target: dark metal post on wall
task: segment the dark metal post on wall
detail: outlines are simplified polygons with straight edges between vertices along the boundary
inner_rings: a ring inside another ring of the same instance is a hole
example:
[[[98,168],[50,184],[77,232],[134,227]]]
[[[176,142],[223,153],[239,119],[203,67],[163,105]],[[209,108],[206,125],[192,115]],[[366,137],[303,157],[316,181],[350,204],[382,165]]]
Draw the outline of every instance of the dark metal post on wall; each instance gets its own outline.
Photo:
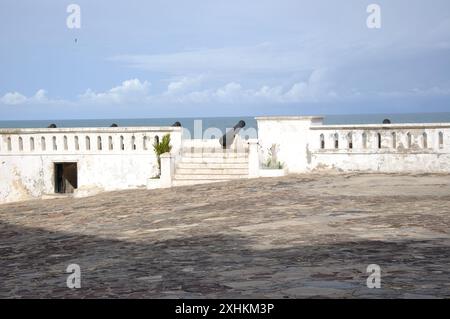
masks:
[[[235,137],[242,128],[246,125],[245,121],[241,120],[232,128],[232,129],[224,134],[219,140],[220,143],[224,149],[229,147],[233,144]]]

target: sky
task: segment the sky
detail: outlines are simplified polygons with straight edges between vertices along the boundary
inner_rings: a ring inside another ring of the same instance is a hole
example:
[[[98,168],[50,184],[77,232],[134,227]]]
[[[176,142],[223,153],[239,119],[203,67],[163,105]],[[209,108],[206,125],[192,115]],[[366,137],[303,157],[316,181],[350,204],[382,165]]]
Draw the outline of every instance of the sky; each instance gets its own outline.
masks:
[[[188,1],[130,0],[107,1],[103,0],[1,0],[0,5],[0,120],[189,117],[390,113],[433,112],[450,112],[450,0],[270,0],[224,1],[192,0]],[[73,11],[66,11],[72,3],[80,7],[80,28],[68,28],[67,20],[73,24]],[[373,22],[373,11],[368,12],[368,5],[377,4],[381,14],[375,18],[379,28],[369,28],[367,22]]]

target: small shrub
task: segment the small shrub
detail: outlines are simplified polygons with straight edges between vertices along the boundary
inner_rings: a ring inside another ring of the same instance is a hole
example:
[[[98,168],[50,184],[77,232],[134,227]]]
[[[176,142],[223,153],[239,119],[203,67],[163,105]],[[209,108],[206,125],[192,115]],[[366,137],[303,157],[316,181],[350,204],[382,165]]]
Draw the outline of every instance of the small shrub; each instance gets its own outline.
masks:
[[[264,165],[265,168],[274,169],[281,169],[283,168],[283,164],[279,161],[277,159],[277,145],[273,144],[272,147],[268,149],[268,157]]]
[[[160,156],[163,154],[171,151],[172,147],[170,144],[170,134],[165,134],[167,135],[164,135],[160,143],[157,139],[153,145],[154,150],[157,157],[158,167],[160,171],[161,167],[161,161]]]

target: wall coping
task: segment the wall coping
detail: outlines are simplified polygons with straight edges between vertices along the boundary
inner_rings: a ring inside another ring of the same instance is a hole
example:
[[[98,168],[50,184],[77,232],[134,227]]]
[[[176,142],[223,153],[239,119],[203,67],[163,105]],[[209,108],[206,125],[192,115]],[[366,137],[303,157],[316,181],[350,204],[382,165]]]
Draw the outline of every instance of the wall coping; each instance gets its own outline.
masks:
[[[450,128],[450,123],[403,123],[401,124],[361,124],[339,125],[325,125],[311,126],[310,129],[315,130],[325,130],[348,129],[414,129],[437,128]]]
[[[256,117],[254,118],[258,121],[263,120],[321,120],[325,117],[319,116],[262,116],[258,117]]]
[[[68,128],[0,128],[0,134],[47,134],[70,133],[129,133],[152,132],[181,132],[182,127],[173,127],[169,126],[159,127],[145,127],[90,127]]]

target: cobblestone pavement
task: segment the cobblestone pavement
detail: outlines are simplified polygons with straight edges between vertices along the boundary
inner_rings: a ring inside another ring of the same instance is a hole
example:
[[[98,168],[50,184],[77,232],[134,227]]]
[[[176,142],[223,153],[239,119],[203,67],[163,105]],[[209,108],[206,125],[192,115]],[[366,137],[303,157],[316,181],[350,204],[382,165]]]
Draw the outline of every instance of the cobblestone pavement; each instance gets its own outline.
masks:
[[[0,205],[0,298],[28,297],[83,298],[109,297],[118,298],[298,298],[314,297],[337,298],[397,298],[450,297],[450,175],[363,175],[296,175],[280,178],[250,180],[158,190],[135,190],[106,193],[83,199],[54,199]],[[66,267],[73,262],[81,266],[81,288],[72,290],[66,287]],[[381,289],[369,289],[366,285],[368,264],[377,264],[382,268]]]

